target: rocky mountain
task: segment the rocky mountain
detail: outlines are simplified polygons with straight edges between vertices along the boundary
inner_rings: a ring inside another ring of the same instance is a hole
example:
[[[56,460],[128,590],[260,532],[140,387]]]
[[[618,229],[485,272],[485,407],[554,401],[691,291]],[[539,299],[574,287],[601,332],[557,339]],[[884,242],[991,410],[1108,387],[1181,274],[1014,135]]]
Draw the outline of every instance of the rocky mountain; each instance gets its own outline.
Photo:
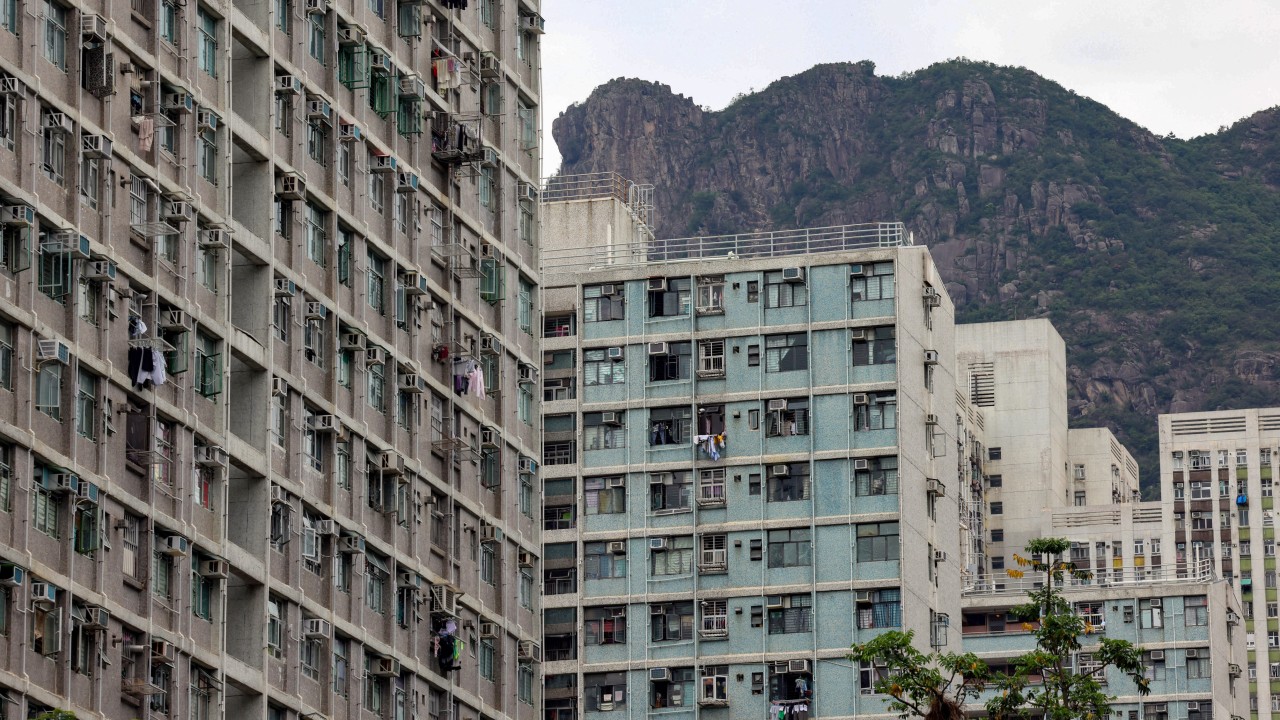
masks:
[[[900,219],[931,249],[965,322],[1048,316],[1067,340],[1073,424],[1111,426],[1141,460],[1145,481],[1157,479],[1156,413],[1280,404],[1280,323],[1272,322],[1280,306],[1280,107],[1258,113],[1214,134],[1187,141],[1161,137],[1027,69],[958,60],[896,77],[876,76],[872,62],[822,65],[784,79],[713,112],[657,83],[622,78],[603,85],[553,122],[565,174],[614,170],[638,182],[654,183],[658,238]]]

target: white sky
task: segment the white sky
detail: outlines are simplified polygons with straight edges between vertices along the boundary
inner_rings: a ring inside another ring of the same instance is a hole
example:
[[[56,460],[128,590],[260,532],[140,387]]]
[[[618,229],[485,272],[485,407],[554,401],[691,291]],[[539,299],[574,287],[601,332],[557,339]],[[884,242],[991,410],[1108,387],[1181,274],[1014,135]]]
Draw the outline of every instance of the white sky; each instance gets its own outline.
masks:
[[[1187,138],[1212,132],[1254,112],[1280,104],[1280,0],[1264,0],[724,0],[542,0],[548,33],[543,38],[544,175],[556,171],[561,157],[551,137],[551,122],[571,103],[585,100],[595,87],[619,76],[662,82],[701,105],[721,110],[733,96],[824,62],[872,60],[878,75],[895,75],[959,56],[1026,68],[1105,105],[1154,132]]]

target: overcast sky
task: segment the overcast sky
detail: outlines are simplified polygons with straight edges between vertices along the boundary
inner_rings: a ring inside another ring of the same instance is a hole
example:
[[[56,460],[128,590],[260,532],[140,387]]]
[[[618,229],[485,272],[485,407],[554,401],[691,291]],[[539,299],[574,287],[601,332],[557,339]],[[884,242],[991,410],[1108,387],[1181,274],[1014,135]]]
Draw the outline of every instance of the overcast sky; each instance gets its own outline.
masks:
[[[542,0],[547,32],[543,39],[543,108],[547,151],[543,171],[549,175],[557,169],[561,158],[551,139],[551,123],[568,105],[585,99],[595,87],[621,75],[662,82],[704,106],[721,110],[733,96],[824,62],[872,60],[879,75],[895,75],[959,56],[1026,68],[1100,102],[1154,132],[1187,138],[1209,133],[1257,111],[1280,104],[1280,0],[1268,0],[882,0]]]

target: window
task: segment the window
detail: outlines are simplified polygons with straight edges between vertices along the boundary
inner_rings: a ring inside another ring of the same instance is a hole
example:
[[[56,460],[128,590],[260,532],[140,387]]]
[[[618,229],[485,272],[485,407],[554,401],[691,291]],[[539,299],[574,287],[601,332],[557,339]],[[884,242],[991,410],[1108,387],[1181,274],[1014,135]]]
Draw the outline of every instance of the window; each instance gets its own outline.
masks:
[[[520,571],[518,591],[518,600],[521,608],[528,609],[532,609],[534,591],[533,580],[533,576],[530,570],[526,569]]]
[[[1197,657],[1191,657],[1192,649],[1187,650],[1186,666],[1188,679],[1207,679],[1211,677],[1210,661],[1207,648],[1198,648],[1196,653]]]
[[[303,330],[304,359],[322,369],[325,365],[325,359],[327,355],[326,346],[326,333],[327,325],[324,317],[310,317],[305,320]],[[350,358],[349,352],[340,353],[348,358],[346,368],[348,381],[344,386],[349,386]]]
[[[78,375],[75,424],[77,432],[80,436],[91,440],[96,438],[96,430],[98,415],[97,401],[98,385],[98,377],[81,368]]]
[[[858,366],[864,366],[896,363],[895,326],[890,326],[871,328],[862,328],[852,331],[855,338],[852,343],[853,355],[853,365]]]
[[[538,144],[537,129],[537,113],[536,108],[525,105],[523,101],[520,101],[517,110],[518,127],[520,146],[522,150],[530,151],[535,150]]]
[[[217,396],[221,392],[223,383],[220,347],[220,342],[217,338],[207,335],[202,332],[196,332],[195,360],[196,364],[194,382],[196,391],[205,398]]]
[[[217,39],[218,20],[202,7],[197,10],[197,28],[199,41],[198,56],[199,68],[206,74],[213,77],[217,77]]]
[[[691,471],[677,471],[673,472],[653,473],[650,477],[650,510],[657,514],[664,514],[690,511],[692,507],[692,492]]]
[[[584,640],[586,645],[626,644],[626,606],[608,606],[606,607],[590,607],[584,608]]]
[[[672,445],[687,445],[691,440],[692,409],[686,406],[673,408],[655,408],[650,411],[650,421],[649,446]]]
[[[486,639],[479,642],[479,671],[482,678],[492,683],[495,678],[495,653],[492,641]]]
[[[617,357],[610,357],[610,349],[584,350],[583,359],[584,386],[592,386],[612,384],[617,384],[625,382],[625,363],[622,356],[622,348],[618,348]]]
[[[812,554],[811,531],[807,528],[795,528],[787,530],[769,530],[768,535],[768,566],[772,568],[802,566],[812,566]]]
[[[290,297],[284,296],[279,296],[274,298],[273,307],[273,329],[276,339],[283,343],[288,343],[291,323],[291,309],[292,301]]]
[[[857,526],[857,554],[858,562],[866,562],[896,560],[900,559],[899,530],[898,522],[863,523]]]
[[[372,553],[366,553],[366,563],[365,603],[368,608],[379,614],[385,614],[386,606],[385,597],[389,573],[387,561]]]
[[[724,505],[727,501],[727,491],[725,479],[726,473],[725,468],[715,468],[699,471],[698,503],[702,505],[709,506]]]
[[[767,502],[787,502],[805,500],[809,498],[810,484],[810,466],[806,463],[792,463],[770,466],[767,484]]]
[[[766,308],[777,308],[807,305],[808,297],[807,286],[805,282],[792,282],[784,280],[782,271],[765,272],[764,288]]]
[[[685,316],[689,314],[691,307],[691,280],[687,278],[650,278],[649,282],[650,288],[648,292],[648,315],[651,318]]]
[[[669,641],[692,640],[694,635],[694,606],[692,601],[650,605],[650,611],[651,641],[658,642]]]
[[[861,274],[854,275],[851,279],[851,301],[856,302],[861,301],[890,299],[894,297],[894,274],[892,261],[883,263],[865,264],[855,266],[855,271],[861,269]]]
[[[156,537],[153,545],[151,571],[151,593],[158,598],[172,599],[174,588],[173,582],[174,560],[164,551],[168,540],[164,538]]]
[[[64,72],[67,68],[66,54],[67,38],[67,25],[70,12],[68,8],[53,0],[44,0],[44,58]]]
[[[1184,598],[1185,620],[1185,626],[1202,626],[1207,625],[1207,596],[1188,596]],[[1271,603],[1268,606],[1268,617],[1275,617],[1271,613]]]
[[[790,334],[767,336],[765,340],[765,372],[780,372],[803,371],[808,369],[808,338],[806,333],[794,333]]]
[[[620,514],[626,512],[626,493],[625,480],[622,476],[610,477],[588,478],[584,479],[584,498],[587,515],[606,514]]]
[[[285,442],[287,430],[288,415],[286,402],[287,398],[285,394],[273,395],[271,401],[271,437],[273,445],[282,448],[286,446]]]
[[[720,314],[724,312],[724,276],[702,276],[697,279],[697,292],[696,307],[698,314]]]
[[[382,315],[386,315],[385,296],[385,280],[387,269],[387,259],[370,248],[367,254],[367,300],[370,307]],[[370,173],[371,176],[380,175],[377,173]]]
[[[768,611],[768,634],[783,634],[803,632],[810,632],[812,628],[812,597],[806,593],[786,596],[770,596],[767,601]]]
[[[854,419],[855,431],[879,430],[896,428],[896,393],[892,391],[874,393],[865,393],[866,403],[857,404],[864,394],[855,394]]]
[[[11,323],[0,320],[0,389],[13,391],[13,364],[15,340],[15,326]]]
[[[63,366],[56,362],[46,362],[41,365],[37,379],[36,406],[37,410],[60,422],[62,418],[61,408],[62,376]]]
[[[870,591],[870,603],[860,603],[857,608],[857,621],[859,629],[872,629],[901,627],[902,623],[901,606],[901,590],[896,588]]]
[[[804,436],[809,434],[809,402],[807,398],[796,398],[783,400],[771,400],[765,401],[766,421],[765,425],[766,437],[781,437]],[[783,407],[774,407],[779,404]]]
[[[521,276],[518,281],[518,295],[517,299],[518,321],[519,328],[527,334],[532,334],[534,309],[533,296],[533,286],[525,277]]]
[[[586,450],[619,449],[626,447],[625,413],[620,411],[604,413],[585,413],[583,417],[583,440]]]
[[[673,342],[651,344],[649,358],[649,382],[657,382],[679,380],[688,380],[691,374],[692,356],[692,342]],[[665,345],[665,352],[657,353],[655,345]]]
[[[326,213],[319,207],[311,203],[307,203],[304,212],[304,224],[305,246],[307,257],[313,262],[323,267],[326,265]]]
[[[894,495],[898,494],[899,481],[898,472],[898,457],[885,457],[865,459],[866,468],[858,469],[859,462],[855,460],[855,491],[857,496]]]
[[[625,302],[622,285],[607,284],[609,285],[591,285],[583,287],[583,314],[584,322],[594,322],[625,319]]]
[[[348,693],[349,645],[349,641],[345,638],[335,636],[332,641],[333,659],[332,675],[333,679],[333,692],[342,697],[347,697]]]
[[[41,111],[42,143],[42,168],[46,176],[52,181],[59,185],[64,185],[66,164],[66,132],[60,128],[50,126],[50,117],[56,114],[51,110],[46,108]]]
[[[325,24],[327,15],[323,13],[310,14],[309,31],[309,55],[323,66],[326,62],[325,51],[326,41]]]
[[[620,553],[610,548],[614,543],[597,542],[584,544],[584,557],[585,579],[590,580],[616,578],[625,578],[627,573],[626,545],[624,541]]]
[[[366,370],[366,398],[368,406],[384,414],[386,410],[385,391],[386,384],[385,365],[369,365]]]
[[[17,117],[17,104],[18,100],[16,96],[4,95],[0,97],[0,146],[12,152],[16,147]],[[0,0],[0,9],[11,8],[16,11],[16,0]]]
[[[99,206],[101,179],[101,159],[81,157],[80,189],[80,196],[84,204],[91,209],[97,210]]]
[[[56,539],[61,536],[60,527],[60,519],[62,503],[61,496],[48,488],[41,486],[36,486],[32,497],[33,523],[37,531]],[[37,466],[37,475],[42,474],[46,479],[50,472],[46,467],[43,471]]]
[[[700,377],[720,377],[725,375],[725,342],[721,340],[705,340],[698,342],[698,373]]]
[[[657,576],[683,575],[692,573],[694,545],[692,536],[666,538],[666,549],[653,549],[650,554],[651,558],[651,575]]]
[[[16,35],[19,28],[18,24],[19,22],[18,5],[17,0],[0,0],[0,27]]]
[[[1139,626],[1144,629],[1163,628],[1163,607],[1159,600],[1153,601],[1149,599],[1139,599]]]

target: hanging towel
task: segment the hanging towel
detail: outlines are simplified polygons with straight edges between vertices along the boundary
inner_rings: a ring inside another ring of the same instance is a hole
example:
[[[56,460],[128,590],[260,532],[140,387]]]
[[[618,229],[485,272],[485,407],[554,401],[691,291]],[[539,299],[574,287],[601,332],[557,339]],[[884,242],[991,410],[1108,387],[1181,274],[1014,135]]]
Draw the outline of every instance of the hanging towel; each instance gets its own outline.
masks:
[[[477,363],[472,368],[468,378],[470,387],[470,391],[473,396],[482,399],[486,399],[485,380],[483,371]]]
[[[144,115],[139,117],[138,121],[139,135],[139,150],[144,153],[149,152],[152,146],[155,133],[155,118],[149,115]]]
[[[167,380],[167,368],[165,358],[162,352],[157,349],[152,349],[152,382],[157,387],[163,385]]]

